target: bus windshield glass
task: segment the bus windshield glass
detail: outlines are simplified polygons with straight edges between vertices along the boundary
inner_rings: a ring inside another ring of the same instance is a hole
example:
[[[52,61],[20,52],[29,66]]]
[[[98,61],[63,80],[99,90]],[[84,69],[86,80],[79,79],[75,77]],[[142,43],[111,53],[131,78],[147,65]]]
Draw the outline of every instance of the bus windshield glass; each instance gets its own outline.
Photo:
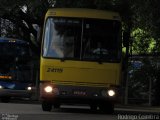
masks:
[[[99,60],[104,62],[111,61],[119,61],[120,57],[120,48],[121,44],[120,39],[120,22],[118,21],[112,20],[96,19],[84,18],[86,19],[74,18],[66,18],[58,17],[56,18],[48,18],[46,22],[45,29],[45,33],[43,47],[43,57],[62,59],[72,59],[90,61],[95,61]]]
[[[11,56],[15,57],[18,56],[16,57],[20,56],[24,56],[22,57],[27,56],[28,58],[29,54],[29,46],[26,44],[11,43],[7,42],[2,42],[4,43],[0,43],[0,49],[1,47],[0,52],[0,56],[7,57],[7,56],[10,57],[8,56],[13,57]]]
[[[29,64],[30,60],[30,50],[29,43],[24,41],[11,39],[3,38],[1,38],[0,41],[0,75],[0,81],[14,81],[25,82],[29,82],[32,80],[28,77],[30,77],[30,68]]]

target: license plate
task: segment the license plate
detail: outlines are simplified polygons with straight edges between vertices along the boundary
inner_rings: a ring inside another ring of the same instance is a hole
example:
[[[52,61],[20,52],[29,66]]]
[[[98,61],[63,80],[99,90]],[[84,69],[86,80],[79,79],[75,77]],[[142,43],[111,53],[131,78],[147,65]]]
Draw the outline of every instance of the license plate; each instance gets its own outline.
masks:
[[[74,95],[82,96],[86,96],[86,91],[81,91],[77,90],[79,91],[76,90],[74,91],[73,92]]]

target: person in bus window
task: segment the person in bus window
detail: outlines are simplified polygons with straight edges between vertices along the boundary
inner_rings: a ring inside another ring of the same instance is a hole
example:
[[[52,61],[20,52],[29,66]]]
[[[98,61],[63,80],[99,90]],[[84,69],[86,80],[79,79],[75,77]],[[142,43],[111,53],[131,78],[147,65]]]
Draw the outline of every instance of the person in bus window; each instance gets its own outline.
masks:
[[[99,54],[105,55],[109,54],[108,53],[107,49],[103,48],[102,43],[100,42],[97,43],[97,48],[93,50],[93,53],[96,54],[101,55]]]

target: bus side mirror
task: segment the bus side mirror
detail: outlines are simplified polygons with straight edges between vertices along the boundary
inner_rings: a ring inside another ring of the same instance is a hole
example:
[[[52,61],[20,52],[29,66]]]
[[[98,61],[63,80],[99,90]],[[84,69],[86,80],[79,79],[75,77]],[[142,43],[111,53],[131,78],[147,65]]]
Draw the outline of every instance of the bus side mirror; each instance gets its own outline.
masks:
[[[130,34],[129,32],[123,32],[123,46],[125,47],[129,46],[129,42]]]
[[[32,34],[30,34],[30,39],[33,41],[39,41],[40,43],[42,36],[42,30],[43,30],[39,25],[35,24],[34,23],[33,27],[35,30],[37,34],[36,35],[36,36]]]

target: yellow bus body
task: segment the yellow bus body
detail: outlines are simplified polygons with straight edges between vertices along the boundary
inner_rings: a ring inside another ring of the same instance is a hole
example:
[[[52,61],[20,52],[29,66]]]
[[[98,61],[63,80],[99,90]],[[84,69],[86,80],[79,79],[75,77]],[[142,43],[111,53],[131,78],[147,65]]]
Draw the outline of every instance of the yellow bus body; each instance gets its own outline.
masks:
[[[46,58],[42,56],[41,55],[40,66],[40,82],[43,87],[43,83],[48,82],[53,85],[56,86],[63,86],[63,88],[67,87],[66,88],[66,92],[69,86],[75,90],[83,90],[86,88],[93,88],[92,91],[94,91],[94,89],[98,89],[98,92],[104,89],[109,89],[116,86],[119,86],[121,82],[121,61],[113,63],[111,62],[86,61],[76,60],[65,60],[50,58]],[[120,21],[120,17],[118,13],[105,11],[101,10],[86,9],[74,8],[55,8],[53,9],[49,9],[45,17],[45,21],[50,17],[57,17],[78,18],[91,18],[109,20],[115,20]],[[44,104],[42,104],[43,109],[46,110],[51,110],[45,105],[51,103],[49,99],[49,103],[46,102],[48,96],[51,97],[49,96],[55,97],[52,95],[44,96],[43,88],[42,86],[41,88],[41,97],[43,98]],[[84,98],[80,94],[79,98]],[[94,97],[96,96],[98,97],[96,93]],[[43,47],[43,43],[42,41],[42,45]],[[65,91],[64,89],[62,90]]]
[[[54,17],[68,17],[83,18],[93,18],[100,19],[115,20],[120,20],[120,18],[119,14],[115,12],[103,11],[104,10],[89,9],[73,8],[57,8],[53,9],[48,10],[47,14],[46,12],[46,18],[51,17],[49,16]]]
[[[42,58],[41,61],[41,73],[40,73],[42,82],[43,81],[51,81],[56,84],[59,85],[59,84],[64,85],[82,86],[99,87],[110,87],[110,85],[118,85],[120,84],[121,68],[121,64],[119,63],[106,63],[100,64],[97,62],[89,62],[71,61],[67,61],[67,60],[63,62],[59,60],[45,59]]]
[[[93,62],[69,61],[61,62],[60,60],[52,59],[46,59],[42,57],[41,58],[41,67],[40,80],[43,81],[53,81],[58,84],[71,85],[96,86],[101,87],[112,85],[118,85],[120,84],[121,72],[121,63],[106,63],[100,64],[97,62]],[[52,17],[66,17],[85,18],[90,18],[116,20],[120,20],[120,18],[119,14],[115,12],[111,12],[100,10],[73,8],[57,8],[53,9],[49,9],[47,13],[45,18]],[[49,68],[56,69],[63,69],[63,73],[55,72],[47,72],[48,67]]]

